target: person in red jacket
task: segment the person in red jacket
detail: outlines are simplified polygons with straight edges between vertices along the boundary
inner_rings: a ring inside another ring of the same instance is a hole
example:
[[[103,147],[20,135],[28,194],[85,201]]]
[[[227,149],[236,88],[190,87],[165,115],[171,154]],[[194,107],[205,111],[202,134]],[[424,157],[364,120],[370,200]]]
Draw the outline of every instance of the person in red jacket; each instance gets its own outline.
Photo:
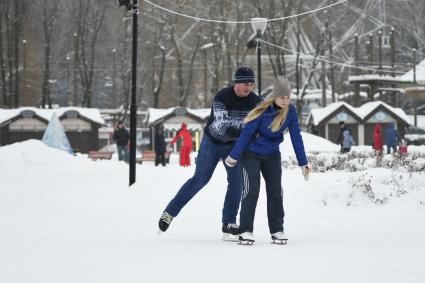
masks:
[[[376,165],[379,166],[382,159],[383,151],[383,140],[381,131],[381,124],[376,124],[374,129],[373,142],[373,148],[375,151],[376,157],[377,155]]]
[[[380,152],[382,155],[383,149],[383,140],[381,130],[381,124],[376,124],[374,130],[373,144],[373,148],[374,148],[376,152]]]
[[[170,144],[174,144],[178,139],[182,138],[182,145],[180,149],[180,165],[185,167],[191,165],[190,158],[190,153],[192,149],[192,137],[190,133],[187,129],[186,123],[182,123],[182,125],[181,129],[175,137],[170,143]]]

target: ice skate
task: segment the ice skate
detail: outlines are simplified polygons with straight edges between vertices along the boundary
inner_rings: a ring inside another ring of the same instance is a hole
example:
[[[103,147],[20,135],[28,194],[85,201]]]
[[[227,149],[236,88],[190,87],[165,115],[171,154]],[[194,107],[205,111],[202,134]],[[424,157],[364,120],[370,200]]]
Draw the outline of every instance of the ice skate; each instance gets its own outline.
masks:
[[[239,235],[239,244],[244,245],[251,245],[255,242],[254,237],[254,235],[250,232],[245,232]]]
[[[288,239],[284,232],[277,232],[273,234],[271,234],[272,244],[276,244],[283,245],[287,244]]]
[[[223,235],[222,238],[223,241],[227,241],[236,242],[238,241],[239,227],[237,224],[227,224],[223,223],[222,228]]]
[[[158,234],[159,234],[166,231],[168,228],[174,217],[170,215],[170,214],[165,211],[164,211],[159,220],[158,226],[159,226]]]

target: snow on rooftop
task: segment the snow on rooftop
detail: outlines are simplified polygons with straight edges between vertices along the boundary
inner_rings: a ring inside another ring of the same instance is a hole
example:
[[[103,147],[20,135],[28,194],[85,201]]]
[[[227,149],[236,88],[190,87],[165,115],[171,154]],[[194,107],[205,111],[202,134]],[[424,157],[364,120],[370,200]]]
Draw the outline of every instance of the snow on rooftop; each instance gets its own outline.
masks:
[[[149,113],[148,124],[150,124],[172,113],[176,110],[177,107],[173,107],[171,108],[165,109],[153,108],[149,108],[148,111]],[[194,109],[186,108],[187,112],[202,119],[206,119],[210,114],[211,109],[210,108],[206,108]]]
[[[425,115],[417,115],[417,127],[424,129],[425,129]],[[411,125],[414,125],[414,115],[407,115]]]
[[[417,65],[416,66],[416,78],[417,82],[425,82],[425,59],[422,61]],[[414,71],[413,69],[404,74],[399,77],[400,80],[408,82],[413,82],[414,80]]]
[[[202,119],[204,119],[208,118],[211,112],[211,109],[209,108],[191,109],[188,108],[187,111],[193,115],[198,117]]]
[[[148,124],[152,123],[161,118],[170,114],[174,112],[174,110],[178,107],[170,107],[172,108],[165,109],[153,108],[149,108],[148,110],[149,116],[148,120]]]
[[[370,113],[374,111],[375,109],[381,105],[385,106],[388,110],[392,112],[403,120],[407,123],[410,124],[410,120],[405,112],[400,108],[395,108],[381,101],[372,101],[374,102],[369,102],[356,109],[358,115],[363,119]]]
[[[324,108],[312,109],[307,120],[313,119],[313,123],[317,126],[321,121],[333,112],[344,105],[354,113],[363,119],[381,105],[382,105],[397,116],[404,120],[408,124],[412,124],[411,121],[404,111],[400,108],[395,108],[381,101],[372,101],[374,102],[369,102],[362,105],[361,107],[355,108],[347,103],[343,102],[339,102],[333,103]]]
[[[54,112],[60,118],[65,112],[70,111],[76,111],[82,116],[86,118],[95,122],[103,125],[105,123],[102,117],[101,117],[99,109],[95,108],[70,107],[65,107],[54,109],[43,109],[32,107],[19,107],[21,108],[9,109],[0,109],[0,124],[10,119],[19,115],[22,111],[29,110],[35,112],[37,116],[42,117],[49,122]]]
[[[389,81],[400,82],[400,78],[398,77],[394,77],[386,75],[383,75],[371,74],[369,75],[350,76],[349,77],[348,79],[350,82],[367,81],[373,80],[378,81]]]
[[[318,125],[323,119],[339,108],[343,106],[347,107],[350,110],[355,113],[356,113],[356,111],[354,107],[345,102],[338,102],[330,104],[324,108],[320,108],[312,109],[307,120],[308,122],[312,117],[314,125]]]

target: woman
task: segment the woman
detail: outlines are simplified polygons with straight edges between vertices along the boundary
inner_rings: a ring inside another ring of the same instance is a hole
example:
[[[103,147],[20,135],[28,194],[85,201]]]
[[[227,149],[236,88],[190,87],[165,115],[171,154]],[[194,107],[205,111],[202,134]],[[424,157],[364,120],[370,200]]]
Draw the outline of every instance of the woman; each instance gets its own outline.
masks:
[[[260,172],[263,176],[266,183],[268,224],[272,240],[280,244],[286,244],[287,238],[284,233],[284,215],[281,180],[282,176],[281,155],[278,147],[283,140],[284,131],[289,131],[298,162],[302,169],[303,174],[307,177],[309,173],[309,168],[300,131],[296,109],[290,102],[291,90],[287,78],[281,77],[274,82],[273,91],[265,100],[248,114],[244,121],[245,125],[237,142],[225,161],[228,166],[233,166],[241,159],[244,181],[244,188],[241,205],[239,239],[241,244],[250,244],[254,243],[253,228],[254,216],[260,188]]]

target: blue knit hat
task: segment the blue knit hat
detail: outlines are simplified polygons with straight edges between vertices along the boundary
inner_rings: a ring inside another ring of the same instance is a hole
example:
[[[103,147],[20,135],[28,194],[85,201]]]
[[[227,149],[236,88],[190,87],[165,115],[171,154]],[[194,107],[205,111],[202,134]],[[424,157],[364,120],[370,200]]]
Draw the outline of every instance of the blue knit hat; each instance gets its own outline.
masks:
[[[255,83],[255,76],[254,72],[251,68],[247,67],[241,67],[237,69],[234,75],[234,83]]]

